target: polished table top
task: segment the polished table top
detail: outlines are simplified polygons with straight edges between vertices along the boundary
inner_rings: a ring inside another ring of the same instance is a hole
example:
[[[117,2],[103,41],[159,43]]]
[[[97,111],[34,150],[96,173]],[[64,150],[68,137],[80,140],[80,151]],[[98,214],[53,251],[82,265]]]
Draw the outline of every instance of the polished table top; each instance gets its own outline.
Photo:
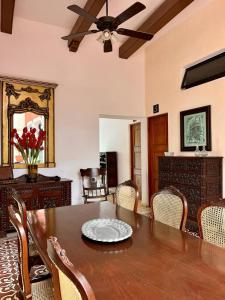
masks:
[[[61,245],[65,249],[70,260],[78,270],[84,274],[94,290],[97,300],[126,300],[136,299],[145,300],[149,299],[156,300],[182,300],[186,299],[193,300],[222,300],[225,296],[225,249],[214,246],[188,234],[145,217],[116,206],[108,202],[102,202],[96,204],[80,205],[46,209],[28,212],[29,226],[32,236],[45,262],[49,264],[46,248],[46,240],[51,234],[57,237]],[[104,217],[117,218],[126,222],[132,226],[133,230],[132,238],[116,244],[102,244],[90,241],[81,236],[81,227],[84,222],[91,219]]]

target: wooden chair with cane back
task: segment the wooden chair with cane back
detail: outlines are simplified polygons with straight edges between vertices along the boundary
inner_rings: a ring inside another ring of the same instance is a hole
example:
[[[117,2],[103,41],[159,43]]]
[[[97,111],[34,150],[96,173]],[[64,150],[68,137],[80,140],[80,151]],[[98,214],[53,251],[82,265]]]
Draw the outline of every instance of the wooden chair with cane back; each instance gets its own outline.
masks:
[[[29,270],[34,265],[38,265],[43,264],[43,263],[40,257],[37,249],[34,243],[28,233],[27,220],[27,213],[26,206],[24,202],[21,198],[17,192],[14,188],[10,188],[10,195],[14,203],[17,207],[17,212],[18,216],[20,219],[25,231],[28,243],[28,252]]]
[[[151,201],[152,216],[155,220],[183,231],[185,231],[188,210],[187,201],[185,197],[179,190],[172,186],[170,186],[156,193],[152,196]]]
[[[55,300],[96,300],[94,293],[90,285],[84,276],[77,270],[75,268],[68,258],[64,249],[62,249],[56,237],[50,236],[47,242],[47,249],[48,255],[52,263],[52,267],[53,281],[55,296]]]
[[[84,202],[85,204],[87,203],[103,201],[107,200],[108,192],[106,181],[106,169],[104,168],[89,168],[85,169],[80,169],[80,173],[82,180],[82,185]]]
[[[19,245],[18,261],[19,265],[19,272],[20,296],[25,300],[54,300],[52,283],[51,278],[40,280],[30,281],[30,277],[28,265],[28,242],[26,233],[19,214],[14,208],[12,204],[8,208],[10,221],[16,230],[18,235]]]
[[[217,246],[225,248],[225,207],[224,200],[220,199],[220,200],[212,203],[208,203],[204,204],[199,208],[198,213],[198,220],[199,234],[202,239]]]
[[[115,195],[116,200],[116,204],[132,211],[137,212],[138,203],[139,193],[138,188],[134,182],[130,180],[129,180],[120,184],[116,189]]]

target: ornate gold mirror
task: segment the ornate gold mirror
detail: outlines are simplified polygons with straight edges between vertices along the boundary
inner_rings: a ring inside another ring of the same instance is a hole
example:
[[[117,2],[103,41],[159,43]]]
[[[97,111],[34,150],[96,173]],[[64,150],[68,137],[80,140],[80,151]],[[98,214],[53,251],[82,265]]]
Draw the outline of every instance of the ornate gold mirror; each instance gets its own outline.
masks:
[[[38,163],[39,167],[55,167],[54,140],[54,89],[58,85],[54,84],[30,81],[0,77],[1,85],[1,93],[2,123],[2,165],[11,165],[15,168],[25,168],[26,166],[20,153],[10,143],[10,133],[13,128],[17,129],[18,134],[22,133],[24,127],[32,128],[36,128],[37,132],[41,129],[46,131],[46,140],[44,146],[44,151],[40,152],[38,159]]]

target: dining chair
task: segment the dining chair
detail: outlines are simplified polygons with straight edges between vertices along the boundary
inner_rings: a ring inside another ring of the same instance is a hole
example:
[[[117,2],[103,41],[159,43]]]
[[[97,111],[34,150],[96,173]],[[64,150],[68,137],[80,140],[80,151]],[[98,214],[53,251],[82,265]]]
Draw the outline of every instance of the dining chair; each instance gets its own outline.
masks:
[[[86,169],[80,169],[80,173],[82,180],[82,185],[83,193],[84,203],[97,202],[107,200],[108,192],[106,181],[106,169],[104,168],[88,168]]]
[[[18,251],[19,278],[20,291],[20,296],[22,296],[22,299],[31,300],[53,300],[54,298],[53,294],[53,290],[51,278],[49,278],[42,280],[38,279],[33,281],[30,280],[30,277],[28,263],[28,244],[26,232],[23,225],[19,214],[14,210],[13,204],[8,207],[10,221],[16,230],[18,235],[19,244]]]
[[[217,201],[219,202],[204,204],[199,208],[198,213],[198,218],[199,234],[201,238],[208,242],[221,247],[225,248],[225,208],[224,201]]]
[[[31,267],[35,265],[43,265],[43,263],[40,257],[37,249],[34,242],[33,241],[29,235],[28,231],[27,222],[27,213],[26,206],[24,202],[21,198],[17,192],[14,188],[10,188],[10,195],[17,207],[17,216],[20,220],[23,226],[24,230],[25,231],[28,243],[28,253],[29,269],[29,271]]]
[[[187,201],[185,197],[179,190],[172,186],[170,186],[154,194],[151,198],[152,218],[160,222],[178,229],[184,231],[185,231],[185,227],[186,223],[188,210]]]
[[[117,186],[115,194],[116,202],[116,204],[125,208],[132,211],[137,212],[138,203],[138,199],[139,195],[138,188],[134,182],[130,180],[128,180]]]
[[[84,275],[79,272],[69,260],[64,249],[62,249],[56,237],[50,236],[47,242],[47,249],[48,255],[53,264],[52,267],[53,281],[55,297],[56,300],[96,300],[94,293],[90,285],[84,276]]]

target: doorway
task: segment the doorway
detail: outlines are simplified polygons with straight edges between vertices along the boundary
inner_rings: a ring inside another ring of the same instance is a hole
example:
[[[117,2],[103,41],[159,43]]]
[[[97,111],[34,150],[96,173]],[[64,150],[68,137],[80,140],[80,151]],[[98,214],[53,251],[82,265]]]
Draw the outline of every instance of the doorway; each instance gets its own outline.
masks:
[[[137,180],[140,180],[141,192],[141,204],[143,207],[148,206],[148,164],[146,163],[148,158],[147,130],[147,118],[143,117],[133,116],[119,116],[101,115],[99,118],[99,148],[100,152],[114,151],[117,152],[118,179],[118,183],[122,183],[126,180],[131,179],[131,153],[130,149],[131,145],[130,137],[131,131],[130,125],[136,124],[140,123],[140,131],[141,137],[137,138],[140,140],[136,144],[142,146],[138,149],[141,150],[141,161],[140,159],[141,165],[136,169],[140,169]]]
[[[151,197],[154,193],[158,191],[158,183],[159,179],[158,168],[158,157],[164,155],[164,152],[168,152],[168,114],[164,114],[151,117],[148,118],[148,174],[149,174],[148,178],[149,184],[148,182],[149,188],[149,202],[150,204]]]
[[[139,122],[130,125],[130,151],[131,165],[130,163],[131,169],[131,179],[138,187],[140,199],[142,198],[142,189],[141,162],[141,123]]]

